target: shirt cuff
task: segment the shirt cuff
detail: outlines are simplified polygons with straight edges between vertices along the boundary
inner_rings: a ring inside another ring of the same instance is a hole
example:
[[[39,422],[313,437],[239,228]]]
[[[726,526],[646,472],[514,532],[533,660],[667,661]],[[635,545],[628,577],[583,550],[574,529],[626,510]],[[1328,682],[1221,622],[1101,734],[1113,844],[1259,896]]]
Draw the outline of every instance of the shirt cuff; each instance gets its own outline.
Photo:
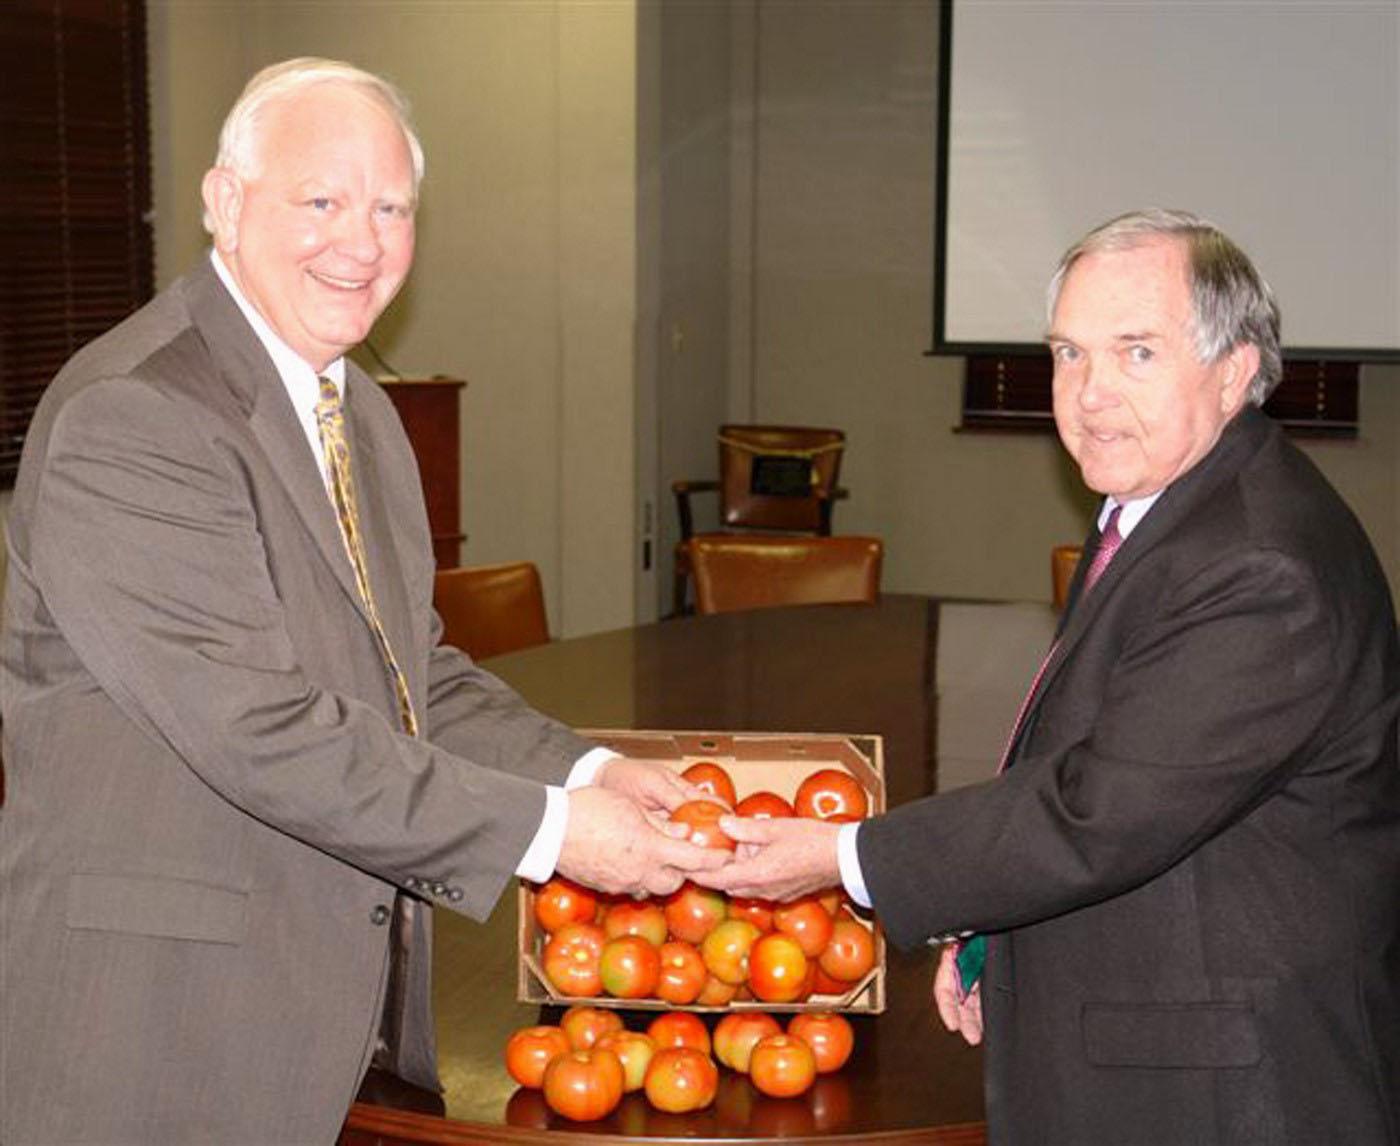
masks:
[[[847,894],[861,907],[868,908],[873,907],[870,895],[866,886],[858,855],[857,837],[860,824],[856,822],[842,824],[837,837],[837,850],[840,875]]]
[[[604,765],[614,759],[620,758],[619,754],[610,749],[600,746],[588,751],[575,763],[564,783],[564,789],[570,790],[591,785]]]
[[[568,811],[567,791],[590,785],[603,765],[619,755],[608,748],[597,747],[584,754],[573,766],[562,787],[552,785],[546,786],[546,808],[540,824],[530,845],[516,868],[516,875],[536,883],[543,883],[553,876],[561,852],[567,825]]]

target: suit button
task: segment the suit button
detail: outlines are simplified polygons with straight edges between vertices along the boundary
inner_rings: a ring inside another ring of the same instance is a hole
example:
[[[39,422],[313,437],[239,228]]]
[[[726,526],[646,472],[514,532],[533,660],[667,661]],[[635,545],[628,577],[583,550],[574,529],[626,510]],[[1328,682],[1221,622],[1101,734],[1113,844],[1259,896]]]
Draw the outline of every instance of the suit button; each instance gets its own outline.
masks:
[[[370,913],[370,920],[373,925],[378,926],[383,926],[389,921],[391,913],[390,908],[382,903],[374,907]]]
[[[433,895],[441,897],[446,893],[447,889],[446,885],[441,882],[435,882],[431,884],[430,890]]]
[[[421,885],[422,881],[418,877],[410,876],[404,880],[404,885],[407,890],[416,891]]]
[[[460,902],[464,897],[464,891],[459,887],[453,886],[448,892],[447,898],[451,902],[455,903]]]

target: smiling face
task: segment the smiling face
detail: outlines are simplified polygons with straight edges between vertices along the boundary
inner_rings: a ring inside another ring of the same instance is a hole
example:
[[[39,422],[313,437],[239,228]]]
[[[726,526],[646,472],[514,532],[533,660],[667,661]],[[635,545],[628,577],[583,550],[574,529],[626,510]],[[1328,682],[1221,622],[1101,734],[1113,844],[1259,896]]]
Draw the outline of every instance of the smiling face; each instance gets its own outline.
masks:
[[[254,173],[242,175],[217,166],[206,174],[203,191],[217,249],[248,300],[293,350],[318,371],[363,340],[404,281],[413,258],[415,197],[411,154],[404,133],[390,111],[367,95],[345,84],[317,83],[264,108]]]
[[[1248,381],[1258,366],[1258,350],[1242,343],[1212,363],[1200,363],[1196,352],[1187,250],[1182,240],[1154,236],[1129,249],[1096,251],[1081,256],[1070,268],[1055,306],[1048,341],[1054,360],[1054,412],[1060,436],[1090,489],[1125,501],[1157,493],[1207,455],[1245,400]]]

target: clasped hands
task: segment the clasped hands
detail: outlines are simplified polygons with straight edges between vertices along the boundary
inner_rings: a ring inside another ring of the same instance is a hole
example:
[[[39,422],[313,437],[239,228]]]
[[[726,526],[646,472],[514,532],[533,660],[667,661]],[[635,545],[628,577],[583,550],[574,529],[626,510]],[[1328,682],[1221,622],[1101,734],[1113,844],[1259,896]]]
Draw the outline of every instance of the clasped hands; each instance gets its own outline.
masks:
[[[668,895],[688,880],[735,895],[786,900],[840,884],[836,837],[839,826],[809,819],[757,819],[725,816],[719,826],[739,844],[734,852],[698,847],[686,841],[687,826],[667,821],[670,812],[688,800],[714,798],[658,762],[619,757],[603,765],[592,786],[570,791],[569,821],[557,868],[559,873],[605,892]]]

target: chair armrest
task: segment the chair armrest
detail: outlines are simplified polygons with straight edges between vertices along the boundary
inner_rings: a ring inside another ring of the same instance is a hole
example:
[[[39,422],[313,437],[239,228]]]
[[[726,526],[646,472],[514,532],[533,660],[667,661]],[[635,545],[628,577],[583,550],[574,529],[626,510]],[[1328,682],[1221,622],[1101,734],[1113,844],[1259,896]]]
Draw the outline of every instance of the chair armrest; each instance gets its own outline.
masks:
[[[821,498],[819,505],[820,511],[820,522],[818,533],[822,536],[832,536],[832,516],[835,502],[849,498],[849,491],[842,487],[834,487],[829,494]]]
[[[672,491],[675,497],[682,541],[687,540],[693,535],[693,518],[689,498],[692,493],[716,492],[721,488],[718,480],[682,480],[672,481]]]

